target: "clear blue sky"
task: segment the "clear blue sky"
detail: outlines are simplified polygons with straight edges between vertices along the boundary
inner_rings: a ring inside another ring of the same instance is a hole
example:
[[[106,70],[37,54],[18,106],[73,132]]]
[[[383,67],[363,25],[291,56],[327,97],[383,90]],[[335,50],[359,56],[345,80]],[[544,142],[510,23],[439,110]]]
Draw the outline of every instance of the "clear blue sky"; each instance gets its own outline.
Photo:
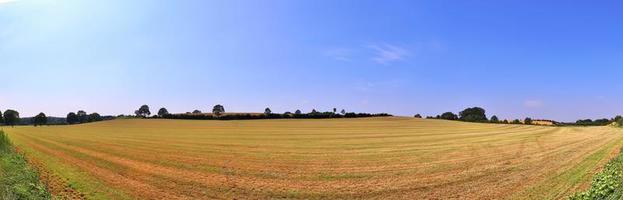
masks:
[[[54,116],[65,116],[67,112],[80,109],[103,114],[130,114],[142,104],[149,104],[155,110],[165,105],[171,112],[185,112],[197,109],[208,111],[215,104],[224,104],[227,111],[260,111],[269,106],[274,112],[301,110],[328,110],[334,107],[360,112],[386,112],[398,115],[435,115],[447,111],[457,112],[468,106],[481,106],[502,118],[519,118],[528,117],[570,121],[580,118],[602,118],[622,114],[623,86],[623,14],[621,1],[485,1],[384,1],[344,0],[222,1],[62,0],[0,0],[0,109],[17,109],[24,116],[31,116],[41,111]]]

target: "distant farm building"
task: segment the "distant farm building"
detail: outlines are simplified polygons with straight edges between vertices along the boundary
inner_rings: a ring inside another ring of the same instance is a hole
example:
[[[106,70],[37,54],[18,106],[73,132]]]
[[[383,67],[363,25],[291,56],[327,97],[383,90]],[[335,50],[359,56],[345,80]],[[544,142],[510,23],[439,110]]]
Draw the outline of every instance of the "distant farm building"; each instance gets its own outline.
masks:
[[[536,120],[532,120],[532,124],[537,125],[539,125],[552,126],[557,124],[557,122],[552,120],[540,119],[534,119]]]

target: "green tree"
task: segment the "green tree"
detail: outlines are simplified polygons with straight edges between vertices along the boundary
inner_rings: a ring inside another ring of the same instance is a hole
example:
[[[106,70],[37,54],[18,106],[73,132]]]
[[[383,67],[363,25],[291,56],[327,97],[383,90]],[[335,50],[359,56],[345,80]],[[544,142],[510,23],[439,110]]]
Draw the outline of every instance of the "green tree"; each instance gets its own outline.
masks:
[[[79,110],[76,114],[78,118],[79,123],[86,123],[88,120],[88,116],[86,112],[82,110]]]
[[[2,111],[0,111],[0,126],[3,122],[4,124],[4,119],[2,115]]]
[[[421,118],[423,117],[419,114],[417,114],[413,116],[415,117],[413,118]]]
[[[77,113],[71,112],[67,114],[66,121],[69,124],[74,124],[79,123],[79,119],[77,115],[75,114]]]
[[[345,109],[343,109],[339,112],[343,115],[347,114],[346,113]]]
[[[499,123],[499,120],[497,116],[495,115],[493,115],[490,120],[490,122],[495,123]]]
[[[455,114],[451,112],[447,112],[443,113],[440,117],[441,119],[450,120],[457,120],[458,118],[459,117]]]
[[[195,110],[191,113],[194,114],[200,114],[203,113],[199,110]]]
[[[219,104],[218,104],[214,106],[212,111],[214,115],[219,116],[223,113],[225,112],[225,110],[223,106]]]
[[[521,121],[518,119],[516,119],[512,121],[511,124],[521,124]]]
[[[333,108],[333,112],[334,114],[337,113],[337,109],[335,108]]]
[[[460,120],[464,121],[473,122],[481,122],[488,121],[485,113],[486,111],[482,108],[478,107],[474,107],[472,108],[468,108],[464,110],[459,113],[460,117]]]
[[[19,112],[10,109],[5,111],[3,116],[4,118],[5,124],[8,125],[13,126],[19,123],[20,119]]]
[[[169,113],[167,109],[163,107],[164,108],[160,108],[158,112],[158,116],[163,117],[166,115],[170,114]]]
[[[103,120],[100,114],[99,114],[95,112],[96,113],[92,113],[88,115],[88,121],[91,122],[101,121]]]
[[[524,119],[524,124],[531,125],[533,121],[531,118],[528,117]]]
[[[295,112],[295,115],[300,115],[303,113],[301,111],[297,109]]]
[[[150,116],[151,114],[150,110],[148,105],[142,105],[136,112],[135,110],[135,115],[136,113],[137,117],[141,117],[145,118]]]
[[[46,115],[45,114],[41,112],[42,113],[40,113],[33,118],[33,122],[34,126],[39,126],[47,124],[48,119]]]
[[[270,115],[272,113],[271,109],[267,107],[268,108],[265,108],[264,114],[266,115]]]

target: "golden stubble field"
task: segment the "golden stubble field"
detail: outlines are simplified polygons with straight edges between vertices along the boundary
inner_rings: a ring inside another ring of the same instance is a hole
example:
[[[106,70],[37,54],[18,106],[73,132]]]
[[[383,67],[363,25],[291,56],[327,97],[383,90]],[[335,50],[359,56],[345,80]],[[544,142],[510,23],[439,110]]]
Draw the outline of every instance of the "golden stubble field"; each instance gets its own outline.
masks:
[[[563,198],[577,190],[587,186],[594,172],[623,146],[623,130],[609,127],[554,127],[486,124],[393,117],[380,118],[303,120],[196,121],[188,120],[116,120],[97,123],[67,126],[5,128],[11,139],[45,174],[44,181],[49,183],[56,195],[72,198],[104,199],[320,199],[501,199],[552,199]]]

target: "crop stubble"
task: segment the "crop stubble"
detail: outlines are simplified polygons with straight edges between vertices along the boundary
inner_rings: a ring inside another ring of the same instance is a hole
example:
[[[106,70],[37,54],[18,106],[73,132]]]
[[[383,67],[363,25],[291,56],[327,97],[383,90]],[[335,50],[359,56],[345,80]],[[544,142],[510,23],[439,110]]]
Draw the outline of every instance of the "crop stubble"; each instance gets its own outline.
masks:
[[[568,128],[533,126],[466,123],[450,121],[389,117],[384,118],[306,120],[193,121],[189,120],[117,120],[98,123],[66,126],[8,128],[6,131],[19,147],[31,157],[51,166],[49,171],[63,177],[69,170],[89,177],[73,180],[88,198],[203,199],[234,198],[253,199],[276,198],[350,198],[381,199],[427,198],[431,199],[464,198],[476,199],[497,198],[561,198],[586,185],[592,174],[622,143],[622,131],[609,127]],[[103,185],[110,189],[104,190],[96,185]],[[569,178],[556,178],[566,174]]]

